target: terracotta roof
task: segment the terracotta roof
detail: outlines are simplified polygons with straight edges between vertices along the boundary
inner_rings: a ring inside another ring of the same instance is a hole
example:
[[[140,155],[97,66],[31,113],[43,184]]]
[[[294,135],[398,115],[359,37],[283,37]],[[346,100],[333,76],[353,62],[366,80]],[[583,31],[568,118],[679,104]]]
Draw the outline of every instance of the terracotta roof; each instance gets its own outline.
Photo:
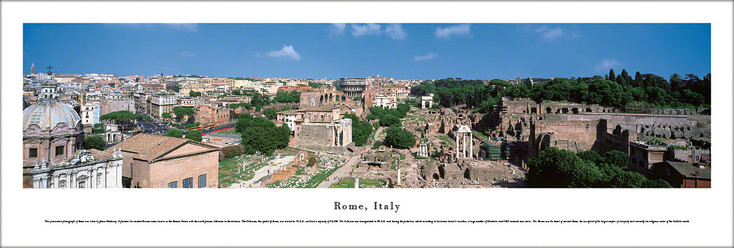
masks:
[[[110,151],[113,149],[119,148],[124,151],[136,153],[132,158],[151,162],[166,154],[187,143],[191,143],[206,147],[212,150],[218,150],[218,148],[188,139],[170,137],[150,134],[138,134],[105,150],[106,151]]]
[[[298,110],[296,109],[290,109],[292,110],[281,111],[277,113],[279,114],[290,115],[294,115],[298,113]]]
[[[307,107],[302,110],[302,111],[317,112],[330,112],[334,109],[334,105],[323,105],[325,106],[313,107]]]
[[[700,169],[692,164],[693,163],[682,162],[664,161],[669,165],[678,172],[678,173],[687,178],[696,178],[711,179],[711,167],[707,166],[702,169]],[[699,176],[695,176],[697,171],[700,173]]]
[[[89,149],[88,151],[91,153],[95,160],[96,161],[104,161],[113,158],[111,151],[102,151],[95,149]],[[79,149],[74,153],[69,158],[64,161],[68,162],[70,161],[79,154],[84,151],[83,149]]]
[[[113,158],[112,153],[95,149],[89,149],[90,152],[97,162],[98,161],[102,161],[107,160]]]

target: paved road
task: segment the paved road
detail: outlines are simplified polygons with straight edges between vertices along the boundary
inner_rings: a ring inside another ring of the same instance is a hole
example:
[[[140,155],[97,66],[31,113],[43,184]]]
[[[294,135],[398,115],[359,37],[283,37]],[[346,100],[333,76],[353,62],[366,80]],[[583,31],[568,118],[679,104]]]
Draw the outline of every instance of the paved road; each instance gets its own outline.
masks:
[[[342,167],[338,169],[329,177],[329,181],[323,181],[316,187],[321,188],[327,188],[331,185],[339,181],[337,178],[342,178],[350,176],[349,173],[353,170],[355,165],[362,161],[361,155],[367,153],[372,149],[370,145],[365,145],[362,152],[353,155]],[[386,127],[379,127],[374,136],[375,140],[377,140],[377,138]]]
[[[249,188],[253,187],[258,188],[262,186],[257,182],[261,179],[266,176],[276,172],[284,167],[289,163],[294,160],[295,156],[284,156],[286,157],[276,159],[268,162],[268,165],[264,166],[255,172],[255,174],[253,178],[247,181],[239,182],[240,187]]]
[[[379,136],[384,129],[386,128],[384,127],[378,127],[378,129],[375,133],[375,134],[373,138],[376,142],[377,141]]]
[[[169,129],[165,127],[159,123],[155,121],[138,120],[138,127],[139,125],[142,129],[143,134],[144,133],[165,134],[168,130]]]
[[[326,188],[340,180],[336,178],[343,178],[349,176],[349,172],[351,172],[355,165],[357,165],[361,160],[360,154],[356,154],[350,158],[345,164],[329,176],[329,181],[323,180],[316,188]]]

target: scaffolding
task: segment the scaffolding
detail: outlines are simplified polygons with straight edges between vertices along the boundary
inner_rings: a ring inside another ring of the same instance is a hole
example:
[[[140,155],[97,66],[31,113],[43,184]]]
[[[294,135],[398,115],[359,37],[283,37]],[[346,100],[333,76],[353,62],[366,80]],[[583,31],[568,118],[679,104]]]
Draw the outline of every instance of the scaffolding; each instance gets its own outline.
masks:
[[[502,152],[501,147],[493,144],[489,142],[484,143],[486,144],[485,148],[487,151],[487,159],[496,161],[502,159]]]

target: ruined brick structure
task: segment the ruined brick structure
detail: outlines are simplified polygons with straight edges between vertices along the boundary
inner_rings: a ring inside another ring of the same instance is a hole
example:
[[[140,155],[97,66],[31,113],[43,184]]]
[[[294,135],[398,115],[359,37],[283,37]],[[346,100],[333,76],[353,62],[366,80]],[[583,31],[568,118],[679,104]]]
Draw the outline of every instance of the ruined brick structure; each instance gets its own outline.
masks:
[[[326,150],[338,152],[344,152],[348,144],[352,143],[352,120],[347,118],[342,118],[344,113],[349,113],[352,111],[344,106],[333,106],[315,107],[309,107],[297,110],[290,110],[277,113],[276,121],[276,125],[283,123],[287,124],[292,131],[293,138],[290,142],[294,145],[305,148],[317,150]]]
[[[537,103],[529,99],[515,99],[504,97],[494,118],[497,123],[495,135],[505,134],[506,140],[516,142],[528,142],[528,156],[535,156],[538,152],[546,147],[556,147],[576,152],[584,150],[594,150],[602,153],[611,150],[618,150],[628,153],[630,142],[646,136],[665,138],[683,138],[710,137],[710,116],[704,115],[671,115],[619,113],[618,109],[596,105],[546,101],[542,103]]]

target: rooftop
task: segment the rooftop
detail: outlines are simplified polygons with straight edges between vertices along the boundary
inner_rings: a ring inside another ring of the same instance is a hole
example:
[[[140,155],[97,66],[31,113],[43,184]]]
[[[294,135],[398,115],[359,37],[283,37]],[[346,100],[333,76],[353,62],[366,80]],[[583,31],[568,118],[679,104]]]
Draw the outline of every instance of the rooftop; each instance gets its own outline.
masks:
[[[696,178],[711,179],[711,166],[706,166],[702,169],[698,167],[691,163],[684,162],[680,162],[666,161],[665,163],[669,164],[672,168],[685,177],[690,178]],[[697,171],[700,173],[699,176],[695,176]]]
[[[123,151],[135,153],[133,158],[150,162],[182,146],[187,143],[191,143],[206,147],[213,151],[218,149],[216,147],[208,145],[188,139],[178,138],[157,135],[147,134],[138,134],[109,148],[104,151],[119,148]]]

